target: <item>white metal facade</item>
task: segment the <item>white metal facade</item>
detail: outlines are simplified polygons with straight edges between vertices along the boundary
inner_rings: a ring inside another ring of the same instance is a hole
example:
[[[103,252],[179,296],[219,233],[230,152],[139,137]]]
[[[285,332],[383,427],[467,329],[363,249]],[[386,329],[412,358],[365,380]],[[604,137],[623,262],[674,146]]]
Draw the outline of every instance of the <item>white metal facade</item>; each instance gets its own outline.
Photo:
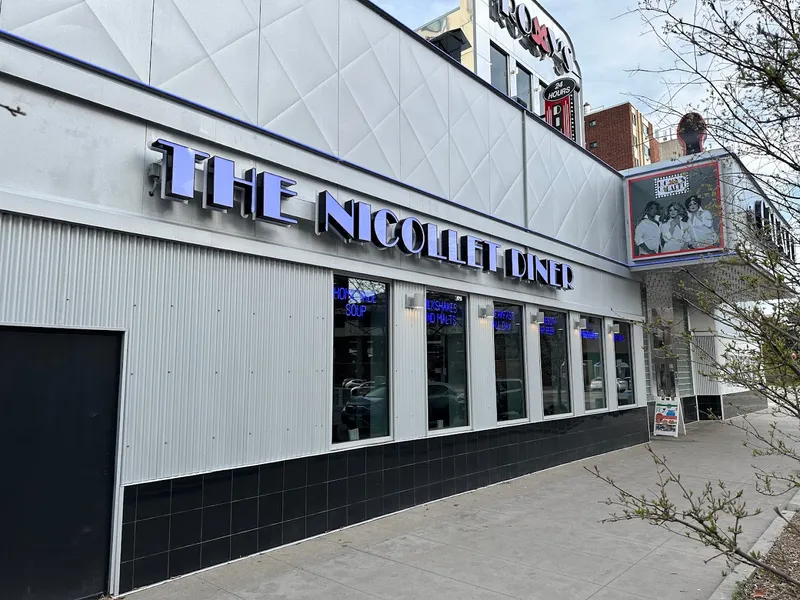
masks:
[[[396,441],[427,436],[425,312],[405,309],[405,296],[433,287],[468,295],[471,428],[496,428],[492,330],[476,311],[498,299],[525,306],[528,414],[542,419],[537,331],[529,319],[543,306],[569,311],[571,323],[582,313],[633,321],[641,319],[640,284],[625,265],[623,190],[620,176],[512,105],[459,68],[356,0],[282,2],[249,0],[233,7],[214,2],[86,0],[64,10],[21,0],[4,0],[0,6],[0,27],[233,116],[234,120],[9,40],[0,40],[0,91],[8,104],[24,106],[26,117],[4,119],[4,150],[0,171],[0,324],[124,329],[126,344],[123,391],[121,484],[129,484],[331,451],[332,276],[339,271],[390,281],[393,436]],[[314,235],[313,205],[321,189],[343,200],[352,198],[502,244],[573,264],[576,290],[556,291],[503,279],[501,275],[467,270]],[[234,160],[239,171],[252,166],[296,179],[298,195],[283,207],[301,223],[288,229],[151,197],[147,166],[160,157],[147,146],[159,136]],[[247,125],[251,122],[331,154],[324,157]],[[578,368],[572,368],[575,415],[583,413]],[[642,335],[633,329],[636,373],[643,373]],[[639,403],[644,403],[644,375],[636,377]],[[573,334],[571,352],[579,354],[579,333]],[[607,335],[606,358],[613,355],[613,339]]]

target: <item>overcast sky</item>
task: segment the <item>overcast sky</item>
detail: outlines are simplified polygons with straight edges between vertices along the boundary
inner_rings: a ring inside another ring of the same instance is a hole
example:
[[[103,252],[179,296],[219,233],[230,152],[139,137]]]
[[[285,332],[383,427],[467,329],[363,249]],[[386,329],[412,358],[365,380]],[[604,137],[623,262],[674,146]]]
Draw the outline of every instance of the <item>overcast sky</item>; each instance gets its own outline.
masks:
[[[638,15],[628,13],[629,8],[636,6],[636,0],[539,0],[540,4],[567,30],[575,46],[576,56],[583,73],[584,97],[593,107],[608,106],[630,101],[647,113],[649,109],[628,95],[635,94],[657,99],[665,98],[666,88],[660,75],[629,72],[638,68],[657,69],[671,63],[669,57],[661,51],[657,39],[651,34],[645,35],[643,26]],[[372,0],[377,4],[410,27],[415,28],[458,6],[459,0]],[[672,127],[674,123],[664,122],[660,116],[650,114],[650,118],[657,129],[662,126]],[[686,92],[677,103],[697,101],[697,93]]]

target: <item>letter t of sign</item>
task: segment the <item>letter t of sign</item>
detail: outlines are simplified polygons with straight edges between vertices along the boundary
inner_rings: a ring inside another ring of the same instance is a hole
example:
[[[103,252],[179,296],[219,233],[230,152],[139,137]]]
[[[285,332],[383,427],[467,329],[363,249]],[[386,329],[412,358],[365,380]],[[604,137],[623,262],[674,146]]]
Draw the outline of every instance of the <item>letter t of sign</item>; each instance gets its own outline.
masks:
[[[161,197],[185,203],[194,198],[195,184],[195,164],[203,163],[210,155],[163,139],[158,139],[151,144],[152,149],[162,154],[161,189]]]

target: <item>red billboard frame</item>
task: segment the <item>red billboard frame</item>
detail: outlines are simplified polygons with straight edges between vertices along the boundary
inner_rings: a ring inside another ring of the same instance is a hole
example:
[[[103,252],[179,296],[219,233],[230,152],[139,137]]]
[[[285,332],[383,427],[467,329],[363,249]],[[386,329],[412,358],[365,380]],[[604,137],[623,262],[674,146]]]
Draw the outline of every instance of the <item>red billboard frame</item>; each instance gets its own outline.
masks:
[[[651,261],[666,257],[690,254],[700,254],[725,250],[725,237],[724,232],[725,218],[723,212],[720,178],[719,161],[708,161],[666,171],[652,171],[644,175],[628,179],[628,196],[627,200],[628,206],[630,240],[629,245],[632,261]],[[684,173],[696,169],[714,165],[715,179],[716,201],[719,214],[719,244],[704,248],[680,250],[667,252],[661,252],[657,254],[635,257],[635,229],[631,191],[631,184],[646,179],[653,179],[679,173]]]

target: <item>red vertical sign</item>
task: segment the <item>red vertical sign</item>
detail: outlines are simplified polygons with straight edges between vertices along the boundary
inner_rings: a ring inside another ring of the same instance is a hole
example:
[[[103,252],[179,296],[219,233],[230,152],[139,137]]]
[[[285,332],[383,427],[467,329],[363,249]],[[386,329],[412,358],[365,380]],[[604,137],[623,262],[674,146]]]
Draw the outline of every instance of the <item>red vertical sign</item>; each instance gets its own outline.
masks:
[[[574,96],[576,88],[576,82],[568,78],[564,78],[555,81],[546,88],[543,94],[545,111],[544,116],[547,123],[571,139],[576,140],[575,111],[575,105]]]

